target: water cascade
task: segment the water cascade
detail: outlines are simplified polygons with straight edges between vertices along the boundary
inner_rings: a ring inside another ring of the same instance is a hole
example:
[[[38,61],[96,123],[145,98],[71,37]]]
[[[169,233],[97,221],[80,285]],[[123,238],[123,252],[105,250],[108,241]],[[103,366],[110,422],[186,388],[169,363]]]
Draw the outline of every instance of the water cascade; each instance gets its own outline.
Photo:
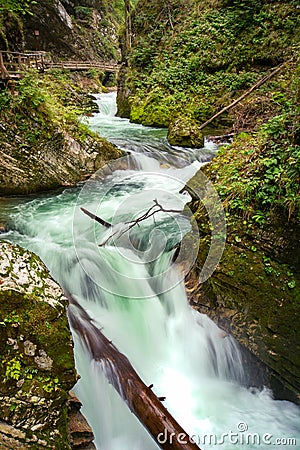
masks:
[[[64,289],[70,292],[92,319],[94,325],[100,329],[129,360],[147,386],[151,384],[156,395],[166,397],[164,404],[174,417],[202,449],[215,449],[229,450],[245,448],[281,448],[278,439],[282,439],[284,448],[300,448],[299,408],[287,401],[275,401],[268,390],[247,389],[243,384],[244,370],[238,348],[233,338],[225,335],[207,316],[195,312],[187,303],[182,273],[172,262],[178,244],[191,227],[188,217],[178,212],[160,212],[128,230],[126,223],[138,218],[153,206],[155,200],[166,209],[183,210],[190,197],[181,189],[203,163],[211,158],[216,149],[210,142],[205,148],[194,151],[170,147],[167,142],[165,130],[146,128],[115,117],[115,94],[102,94],[96,98],[101,111],[88,120],[91,127],[128,152],[129,156],[111,164],[86,183],[59,192],[12,201],[8,213],[11,230],[4,237],[39,254]],[[93,429],[97,450],[150,450],[158,447],[105,378],[100,365],[95,362],[78,336],[74,333],[76,368],[81,377],[74,390],[84,406],[82,410]],[[105,228],[82,213],[81,206],[113,224],[111,229]],[[289,438],[298,439],[298,446],[293,442]]]

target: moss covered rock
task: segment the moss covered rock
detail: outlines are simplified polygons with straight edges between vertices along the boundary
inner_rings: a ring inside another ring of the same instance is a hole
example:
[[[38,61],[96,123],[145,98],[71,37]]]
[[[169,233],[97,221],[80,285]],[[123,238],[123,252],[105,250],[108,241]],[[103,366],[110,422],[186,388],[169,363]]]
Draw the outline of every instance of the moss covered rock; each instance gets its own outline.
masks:
[[[118,81],[117,102],[117,114],[119,117],[126,118],[130,118],[130,106],[129,99],[131,92],[126,81],[126,68],[124,64],[123,64],[119,71]]]
[[[242,346],[246,348],[271,370],[273,378],[268,381],[278,397],[299,401],[300,383],[300,311],[299,307],[300,297],[299,262],[297,256],[300,233],[299,223],[291,218],[288,221],[280,211],[272,210],[272,220],[262,225],[249,217],[227,212],[227,241],[223,255],[211,277],[203,283],[199,284],[199,276],[211,244],[211,229],[203,206],[196,197],[191,203],[198,225],[201,237],[198,258],[195,266],[187,278],[187,288],[191,304],[198,310],[208,315],[225,330],[233,335]],[[189,183],[189,191],[193,196],[193,189],[201,183],[197,174]],[[204,167],[205,174],[211,174],[211,168],[216,169],[217,160]],[[220,164],[215,186],[223,185],[223,178]],[[234,192],[236,202],[240,199],[235,188],[231,186],[230,192]],[[294,395],[286,395],[285,388]],[[219,164],[225,159],[221,154]],[[227,208],[230,197],[227,196]]]
[[[0,447],[12,449],[17,448],[42,448],[69,449],[68,436],[68,414],[67,405],[68,393],[76,381],[71,337],[66,316],[67,302],[60,287],[56,284],[39,258],[32,253],[12,244],[1,242],[0,247],[0,307],[1,311],[0,334]]]
[[[15,85],[13,92],[7,90],[0,92],[0,159],[1,163],[0,176],[0,195],[27,194],[73,184],[88,177],[110,160],[120,157],[124,153],[115,146],[91,131],[78,117],[90,111],[90,107],[85,104],[83,92],[90,88],[92,79],[88,78],[84,85],[84,77],[76,76],[57,71],[50,74],[39,74],[34,71],[29,73]]]
[[[100,137],[86,137],[84,144],[75,139],[66,132],[61,131],[57,129],[49,139],[41,138],[35,147],[14,143],[8,140],[6,135],[2,142],[2,150],[0,153],[1,167],[0,172],[0,195],[25,194],[48,190],[62,186],[72,185],[79,181],[84,179],[91,175],[108,161],[122,155],[122,153],[116,147]],[[0,141],[3,134],[0,131]]]
[[[193,120],[187,117],[180,117],[170,123],[168,130],[167,138],[170,144],[174,146],[188,147],[193,148],[202,148],[204,145],[204,138],[198,124]]]
[[[30,50],[41,50],[50,52],[55,59],[91,60],[113,60],[118,59],[118,28],[122,22],[123,11],[121,2],[96,1],[92,0],[75,1],[63,0],[59,1],[53,0],[42,0],[38,2],[3,2],[0,12],[0,40],[6,44],[4,48],[13,51],[24,51],[24,47]],[[38,38],[35,33],[35,29],[39,31]],[[24,14],[24,9],[31,11]],[[11,10],[17,11],[12,14]]]

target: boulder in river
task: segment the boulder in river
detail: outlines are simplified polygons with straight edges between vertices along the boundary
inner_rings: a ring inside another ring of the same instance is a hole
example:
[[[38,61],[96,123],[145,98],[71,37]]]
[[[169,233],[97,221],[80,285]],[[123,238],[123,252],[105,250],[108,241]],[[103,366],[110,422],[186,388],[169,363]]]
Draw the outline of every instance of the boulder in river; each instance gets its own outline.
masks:
[[[190,118],[184,118],[180,117],[170,123],[168,130],[167,138],[169,143],[173,146],[187,147],[194,148],[202,148],[204,145],[204,138],[199,126],[195,121]]]
[[[35,147],[31,147],[24,145],[20,145],[16,142],[6,138],[2,144],[2,150],[0,154],[1,167],[0,172],[0,195],[12,195],[27,194],[75,184],[91,175],[108,161],[115,158],[122,156],[122,152],[103,138],[87,136],[84,143],[80,142],[72,137],[67,132],[56,130],[50,139],[41,140]]]

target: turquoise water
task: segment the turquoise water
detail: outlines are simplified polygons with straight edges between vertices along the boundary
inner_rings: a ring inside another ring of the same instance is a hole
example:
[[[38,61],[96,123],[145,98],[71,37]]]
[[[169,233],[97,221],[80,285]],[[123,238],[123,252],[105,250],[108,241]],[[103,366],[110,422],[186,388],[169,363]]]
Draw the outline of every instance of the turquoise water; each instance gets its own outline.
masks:
[[[147,385],[153,384],[153,390],[157,395],[166,397],[165,406],[202,449],[237,449],[300,448],[299,408],[289,402],[273,400],[272,393],[267,390],[246,389],[243,385],[244,371],[239,350],[234,340],[226,335],[206,316],[198,313],[188,306],[183,281],[184,275],[181,265],[172,262],[177,246],[187,233],[193,233],[195,243],[199,238],[196,230],[191,228],[188,212],[182,212],[190,198],[182,189],[195,172],[217,149],[208,142],[205,149],[196,150],[172,148],[166,143],[166,130],[146,128],[115,117],[115,93],[98,96],[101,112],[89,119],[90,126],[131,154],[98,172],[92,179],[73,188],[27,198],[2,201],[2,217],[11,229],[3,237],[32,250],[41,256],[55,278],[86,310],[94,322],[129,360]],[[94,430],[96,447],[100,450],[154,449],[158,447],[105,378],[101,367],[93,361],[78,336],[74,333],[76,368],[81,377],[74,390],[83,404],[83,412]],[[156,199],[164,208],[180,212],[160,212],[128,230],[129,222],[140,217],[152,208]],[[92,220],[81,211],[80,207],[86,208],[112,224],[109,230]],[[189,254],[191,265],[198,251],[191,248]],[[298,439],[298,443],[291,442],[287,446],[287,439]],[[163,433],[159,438],[162,444],[165,438]]]

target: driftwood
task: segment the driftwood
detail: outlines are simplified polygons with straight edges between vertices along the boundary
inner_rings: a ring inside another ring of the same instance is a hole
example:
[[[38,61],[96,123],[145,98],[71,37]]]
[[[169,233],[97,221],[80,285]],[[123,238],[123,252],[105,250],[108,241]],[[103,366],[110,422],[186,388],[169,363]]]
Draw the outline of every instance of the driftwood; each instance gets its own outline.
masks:
[[[232,108],[252,92],[256,89],[258,88],[272,77],[278,73],[286,64],[288,62],[285,62],[278,66],[277,67],[277,68],[257,82],[248,90],[229,105],[225,107],[205,122],[199,127],[200,130],[204,128],[208,125],[215,119],[221,115],[225,112]]]
[[[199,450],[199,448],[189,436],[170,414],[161,402],[165,398],[156,396],[151,389],[152,385],[146,386],[132,366],[126,356],[118,351],[118,350],[103,334],[92,322],[89,316],[70,294],[66,293],[70,303],[68,311],[68,317],[73,329],[80,337],[89,351],[93,359],[98,362],[110,384],[112,384],[116,390],[128,406],[132,413],[136,416],[156,442],[161,449],[178,450]]]
[[[98,216],[97,216],[89,211],[82,207],[81,206],[81,211],[83,212],[92,219],[101,224],[107,228],[111,228],[112,226],[113,225],[109,223],[103,219]]]

